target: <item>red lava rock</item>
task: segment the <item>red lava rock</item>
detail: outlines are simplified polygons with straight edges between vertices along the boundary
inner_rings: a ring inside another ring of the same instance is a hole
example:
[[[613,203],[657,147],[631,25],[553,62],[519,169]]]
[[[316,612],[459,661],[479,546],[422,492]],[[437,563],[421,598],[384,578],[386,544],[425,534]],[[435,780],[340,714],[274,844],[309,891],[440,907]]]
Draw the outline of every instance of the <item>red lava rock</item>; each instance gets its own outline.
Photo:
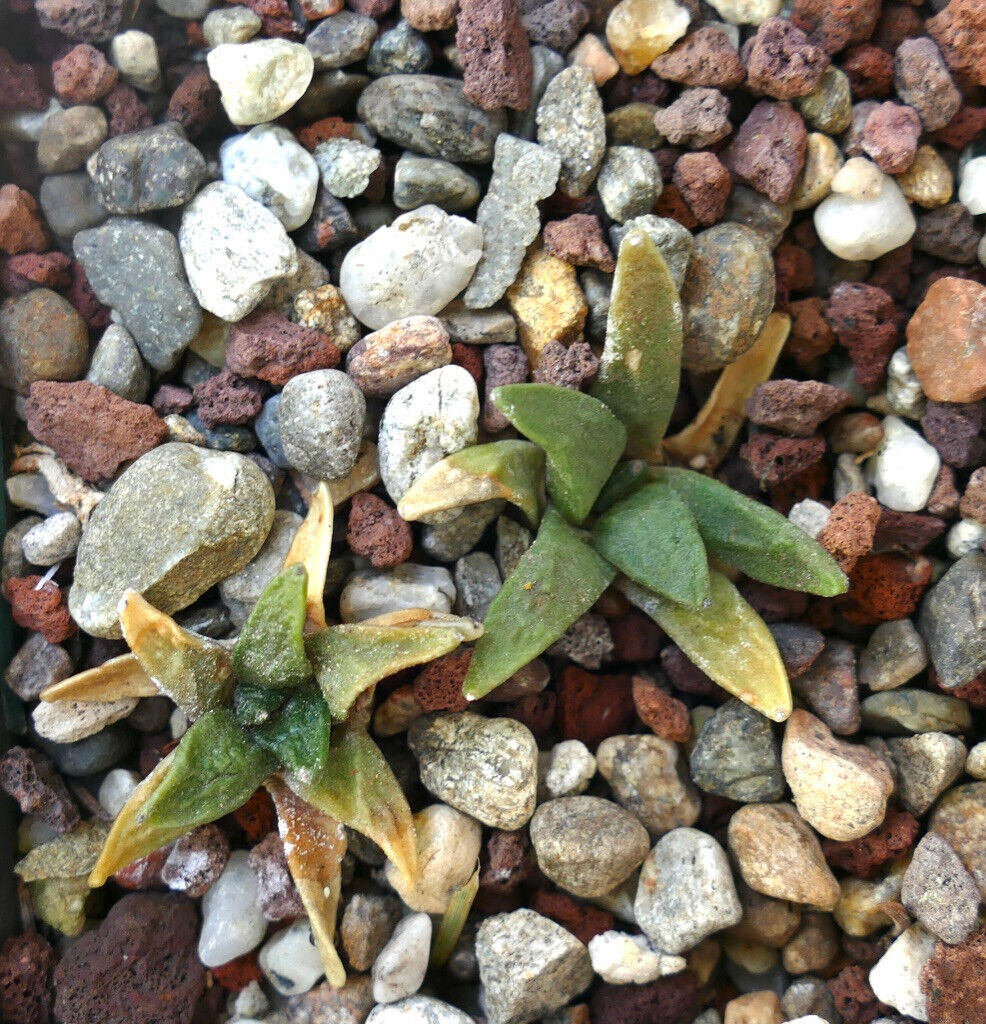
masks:
[[[38,213],[38,204],[31,194],[14,184],[5,184],[0,189],[0,250],[10,255],[28,252],[39,252],[44,250],[48,244],[48,237]]]
[[[662,649],[660,653],[661,663],[674,688],[682,692],[705,699],[718,700],[725,699],[725,692],[692,662],[676,644],[670,644]]]
[[[39,574],[23,577],[15,577],[8,580],[3,589],[4,595],[10,604],[14,621],[23,628],[42,633],[50,643],[60,643],[77,633],[77,628],[68,611],[66,595],[58,585],[50,581],[40,589],[35,589],[42,578]]]
[[[219,93],[217,87],[210,77],[207,68],[200,66],[194,68],[184,77],[171,95],[166,112],[166,119],[180,123],[189,137],[193,138],[203,133],[212,123],[219,112]]]
[[[230,856],[230,845],[225,833],[216,824],[206,824],[178,839],[171,848],[160,872],[161,881],[171,890],[184,893],[191,898],[199,898],[205,894],[222,872]]]
[[[462,686],[472,658],[473,652],[471,648],[464,648],[445,655],[431,662],[415,679],[413,685],[414,698],[425,712],[446,711],[464,711],[469,703],[463,695]]]
[[[795,0],[791,13],[791,22],[809,35],[812,40],[829,54],[834,54],[851,44],[861,43],[868,39],[874,31],[880,11],[880,0]]]
[[[353,138],[353,125],[339,116],[330,116],[312,123],[298,130],[297,135],[298,140],[306,149],[313,151],[318,144],[332,138]]]
[[[778,17],[771,17],[761,23],[753,39],[747,60],[747,80],[750,87],[777,99],[788,100],[814,92],[830,62],[827,52],[809,40],[805,32],[789,21]]]
[[[967,83],[982,86],[986,85],[986,8],[977,0],[953,0],[937,14],[926,21],[925,26],[927,32],[937,43],[951,69]]]
[[[646,677],[634,675],[632,679],[632,695],[637,714],[641,721],[659,737],[676,742],[686,742],[691,738],[692,730],[688,708],[680,701],[664,691],[652,680]]]
[[[38,751],[18,746],[10,748],[0,761],[0,786],[18,805],[22,813],[36,815],[60,834],[71,832],[80,821],[79,813],[61,776],[57,774],[51,761]]]
[[[795,679],[802,675],[817,661],[825,646],[824,637],[820,631],[804,623],[782,622],[773,624],[769,627],[776,643],[783,663],[790,679]]]
[[[825,452],[825,439],[817,435],[805,438],[792,438],[765,432],[755,435],[740,448],[740,457],[748,466],[761,488],[765,490],[789,479],[822,459]]]
[[[752,422],[793,436],[808,437],[815,433],[821,423],[847,406],[850,400],[849,394],[839,387],[813,380],[801,381],[782,379],[768,381],[757,386],[746,404],[747,416]]]
[[[849,841],[822,840],[823,854],[831,867],[841,869],[859,878],[870,879],[879,874],[884,865],[908,852],[914,845],[921,829],[918,820],[908,812],[889,807],[883,821],[877,828],[860,838]]]
[[[451,347],[452,357],[451,362],[466,369],[478,384],[482,381],[483,369],[483,355],[478,347],[460,342],[452,342]]]
[[[512,702],[503,706],[503,715],[523,723],[538,740],[547,733],[555,720],[557,700],[554,691],[544,690],[539,692],[527,694]]]
[[[709,26],[699,28],[691,32],[652,63],[652,68],[661,78],[689,86],[700,86],[731,89],[741,84],[747,73],[738,52],[724,32],[717,28]]]
[[[110,64],[101,51],[88,43],[80,43],[74,47],[63,57],[52,64],[52,81],[55,92],[61,100],[71,104],[92,104],[106,95],[118,83],[119,71]]]
[[[484,375],[484,398],[482,418],[483,428],[489,433],[497,433],[506,429],[509,425],[508,419],[490,400],[491,393],[497,386],[527,382],[530,370],[528,360],[521,346],[512,344],[495,344],[486,346],[483,351]]]
[[[589,20],[589,12],[582,0],[548,0],[540,6],[532,9],[522,19],[524,27],[532,43],[540,44],[560,52],[568,50],[574,43]]]
[[[960,501],[959,510],[962,518],[974,520],[981,523],[986,523],[986,467],[979,467],[971,474],[964,493]]]
[[[551,254],[576,266],[589,266],[610,274],[615,270],[615,260],[612,252],[606,242],[598,216],[588,214],[574,214],[563,220],[550,222],[545,225],[543,235],[545,247]]]
[[[808,598],[806,594],[772,586],[755,580],[748,580],[739,587],[744,598],[768,624],[803,617],[808,608]]]
[[[34,931],[20,936],[7,938],[0,948],[0,1017],[9,1024],[49,1024],[53,994],[52,975],[58,958],[50,944]]]
[[[704,226],[712,225],[722,218],[732,189],[732,175],[715,154],[709,152],[685,153],[674,165],[673,181],[698,223]]]
[[[73,260],[72,267],[72,282],[65,296],[70,303],[82,317],[87,326],[92,329],[100,329],[106,327],[110,322],[110,310],[99,301],[91,287],[81,264]]]
[[[40,84],[36,69],[30,65],[17,63],[6,49],[0,47],[0,110],[44,110],[48,104],[48,99]]]
[[[890,52],[894,52],[905,40],[924,35],[924,18],[910,3],[885,3],[871,41],[876,45]]]
[[[900,315],[890,295],[882,289],[858,282],[840,282],[832,288],[825,311],[825,315],[839,342],[850,354],[859,384],[868,392],[876,390],[883,381],[887,364],[898,342]]]
[[[255,844],[277,828],[277,816],[273,802],[268,792],[264,789],[258,789],[251,796],[238,810],[233,813],[233,818],[243,831],[251,844]]]
[[[532,873],[536,865],[526,830],[506,831],[494,829],[486,843],[486,862],[479,879],[480,888],[500,893],[510,893],[516,890]]]
[[[413,535],[410,527],[391,506],[377,496],[367,492],[361,492],[353,497],[347,527],[346,541],[354,552],[368,558],[374,568],[389,568],[406,561],[410,556],[413,546]]]
[[[937,131],[935,136],[937,140],[956,150],[962,149],[986,129],[986,107],[962,106],[946,127]]]
[[[845,573],[851,573],[859,558],[871,551],[881,513],[880,504],[871,496],[858,492],[851,492],[833,506],[828,520],[816,540],[832,554]]]
[[[951,947],[939,940],[933,953],[921,970],[920,984],[927,1001],[929,1024],[969,1024],[986,1019],[986,931],[979,930],[960,943]]]
[[[847,51],[842,67],[849,79],[852,93],[856,98],[863,99],[888,95],[892,91],[893,81],[893,56],[876,46],[865,44]]]
[[[210,429],[221,424],[241,425],[250,422],[261,410],[263,403],[263,389],[256,381],[242,377],[225,367],[217,374],[195,385],[193,389],[193,396],[197,404],[197,412],[203,424]]]
[[[709,146],[724,139],[733,129],[728,117],[730,106],[728,98],[717,89],[699,87],[686,90],[670,105],[657,111],[654,116],[655,127],[674,145],[684,145],[694,149]]]
[[[257,377],[277,387],[282,387],[294,376],[311,371],[336,367],[340,359],[340,351],[327,335],[320,331],[293,323],[274,311],[262,310],[249,315],[231,328],[226,351],[226,363],[230,370],[243,377]]]
[[[295,21],[289,3],[285,0],[234,0],[234,2],[247,7],[260,17],[262,22],[262,34],[271,37],[279,37],[292,39],[301,38],[301,28]]]
[[[204,989],[206,973],[197,956],[198,923],[194,904],[180,896],[157,894],[131,894],[114,905],[98,930],[84,935],[68,949],[55,971],[55,1015],[59,1020],[82,1024],[181,1024],[190,1020],[194,1007]]]
[[[821,500],[828,482],[828,470],[824,460],[814,463],[780,483],[770,488],[770,506],[786,517],[795,503],[806,498]]]
[[[61,382],[39,381],[32,384],[26,410],[28,428],[35,438],[53,449],[74,472],[92,482],[113,478],[123,463],[138,458],[167,439],[167,427],[149,406],[123,399],[102,386],[88,381]]]
[[[950,465],[942,464],[926,506],[929,513],[947,518],[951,518],[957,515],[960,497],[955,482],[955,471]]]
[[[909,616],[915,611],[922,595],[931,581],[932,563],[923,556],[911,557],[894,553],[868,555],[860,559],[853,571],[849,591],[836,602],[844,618],[853,625],[872,625]]]
[[[814,265],[811,254],[808,250],[790,242],[781,242],[774,251],[774,264],[779,288],[783,287],[789,292],[801,292],[808,291],[814,283]]]
[[[146,105],[141,101],[132,87],[124,83],[118,83],[105,97],[104,102],[109,114],[109,128],[111,136],[131,133],[149,127],[153,124],[153,119]]]
[[[630,76],[621,70],[617,75],[606,84],[604,92],[607,103],[613,108],[634,102],[658,104],[666,99],[670,91],[666,82],[651,70],[646,70],[638,75]]]
[[[162,384],[152,398],[152,407],[157,414],[162,417],[175,414],[183,415],[194,405],[194,398],[191,390],[173,384]]]
[[[789,307],[792,318],[791,332],[785,346],[785,354],[793,358],[798,365],[804,367],[829,351],[835,342],[835,334],[824,315],[825,301],[818,296],[792,302]]]
[[[860,965],[851,965],[842,970],[827,983],[834,1000],[836,1009],[846,1024],[868,1024],[876,1018],[892,1012],[892,1008],[882,1003],[878,1000],[869,984],[867,971]]]
[[[913,107],[897,104],[889,101],[879,105],[867,118],[863,136],[863,149],[886,174],[900,174],[913,163],[922,129],[921,121]]]
[[[669,182],[664,186],[655,206],[654,212],[659,216],[668,217],[675,220],[683,226],[692,231],[698,226],[698,222],[690,208],[673,182]]]
[[[608,619],[614,646],[612,655],[613,661],[651,661],[657,656],[664,634],[660,627],[647,616],[632,608],[618,616]]]
[[[926,131],[932,131],[946,127],[961,107],[961,97],[939,49],[931,39],[923,36],[917,39],[905,39],[898,47],[895,54],[895,89],[900,99],[916,110]]]
[[[211,975],[222,989],[233,992],[240,992],[252,982],[262,983],[264,977],[255,952],[250,952],[234,959],[223,965],[209,969]]]
[[[556,685],[557,703],[556,722],[563,739],[579,739],[593,751],[604,738],[626,732],[634,717],[635,712],[631,691],[631,677],[627,675],[598,675],[574,666],[568,666],[563,671]]]
[[[689,1024],[699,1008],[698,982],[693,974],[687,970],[647,984],[635,985],[623,985],[601,984],[590,997],[590,1011],[592,1024]]]
[[[596,378],[600,361],[586,342],[576,342],[567,347],[560,341],[551,341],[542,349],[538,366],[533,370],[532,377],[535,382],[553,384],[578,390],[589,386]]]
[[[171,847],[165,847],[140,858],[114,873],[113,880],[120,887],[131,891],[161,888],[160,873]]]
[[[55,251],[46,253],[25,253],[9,257],[0,264],[0,285],[11,294],[22,294],[36,287],[45,287],[55,290],[67,288],[72,281],[72,259],[63,253]]]
[[[737,131],[734,139],[725,152],[725,164],[736,176],[776,203],[784,203],[789,200],[797,178],[804,166],[807,141],[806,129],[802,118],[789,103],[761,101],[753,109]]]
[[[586,945],[594,936],[615,928],[615,919],[611,913],[591,905],[577,902],[564,892],[537,888],[532,895],[531,904],[532,909],[564,927]]]
[[[248,860],[258,879],[260,905],[267,920],[273,922],[297,918],[305,915],[305,908],[290,873],[282,841],[277,831],[272,831],[251,849]]]
[[[458,7],[456,41],[462,67],[464,91],[467,98],[483,109],[492,110],[502,107],[522,110],[530,106],[533,71],[530,43],[521,17],[521,8],[518,0],[460,0]]]
[[[946,523],[938,516],[916,513],[902,512],[882,507],[873,544],[874,551],[878,553],[894,551],[910,554],[920,553],[937,539],[945,531]]]

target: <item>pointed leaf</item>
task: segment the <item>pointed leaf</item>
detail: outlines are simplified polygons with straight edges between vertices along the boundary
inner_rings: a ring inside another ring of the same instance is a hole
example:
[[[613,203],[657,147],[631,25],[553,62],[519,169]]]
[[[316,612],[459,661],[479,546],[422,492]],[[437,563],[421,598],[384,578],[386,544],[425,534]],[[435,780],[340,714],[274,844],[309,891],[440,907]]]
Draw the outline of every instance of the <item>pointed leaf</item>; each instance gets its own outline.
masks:
[[[272,753],[287,770],[300,774],[320,772],[326,764],[329,754],[331,720],[328,707],[320,692],[313,687],[290,696],[278,713],[268,721],[252,729],[249,734],[253,741]]]
[[[694,520],[687,507],[664,480],[650,483],[616,504],[597,521],[593,529],[593,545],[602,556],[632,579],[655,592],[690,607],[696,607],[709,597],[709,578],[706,552]]]
[[[786,720],[792,709],[792,698],[788,678],[772,635],[763,621],[727,578],[710,570],[710,602],[702,608],[691,609],[650,592],[630,580],[620,579],[616,585],[630,601],[657,622],[695,665],[722,687],[768,718],[780,722]]]
[[[334,945],[336,916],[342,887],[341,866],[347,847],[346,831],[339,821],[310,804],[294,793],[278,774],[266,783],[277,810],[279,830],[290,872],[308,914],[311,928],[330,985],[340,987],[346,983],[345,971]]]
[[[324,628],[326,624],[323,599],[332,540],[334,513],[332,497],[328,483],[321,482],[312,494],[306,518],[296,532],[282,568],[294,565],[303,565],[307,574],[306,621],[316,628]]]
[[[772,509],[741,494],[712,478],[684,469],[666,469],[667,482],[690,508],[709,553],[716,558],[756,579],[782,588],[827,596],[835,596],[848,590],[848,580],[832,556],[803,530]]]
[[[606,339],[598,376],[591,390],[592,395],[605,403],[623,423],[628,432],[628,452],[632,455],[659,461],[661,443],[673,410],[679,387],[683,326],[681,306],[676,288],[661,254],[645,231],[631,230],[624,238],[620,248],[608,317]]]
[[[390,766],[377,746],[363,729],[343,726],[333,734],[332,752],[326,767],[314,778],[308,779],[289,773],[285,779],[293,791],[311,804],[376,842],[403,875],[412,880],[417,873],[417,856],[414,825],[407,801]]]
[[[109,660],[96,667],[77,674],[50,686],[41,692],[40,699],[46,702],[54,702],[64,700],[84,700],[96,702],[110,702],[130,697],[145,697],[159,695],[160,691],[133,653],[128,653]]]
[[[538,526],[543,506],[544,451],[536,445],[522,440],[505,440],[463,449],[448,456],[432,466],[419,477],[398,503],[398,512],[406,521],[416,521],[433,514],[495,499],[503,499],[518,506],[532,526]]]
[[[137,818],[138,824],[152,828],[180,828],[183,832],[212,821],[239,808],[278,766],[275,756],[253,743],[236,721],[233,712],[227,709],[216,709],[199,718],[182,737],[166,776],[146,801]]]
[[[465,640],[475,639],[479,632],[471,619],[455,620],[446,624],[440,619],[431,619],[431,613],[423,613],[428,617],[414,625],[403,626],[375,625],[371,622],[335,626],[307,637],[306,646],[318,682],[334,720],[344,719],[358,696],[378,681],[405,668],[431,661],[455,649]]]
[[[597,515],[601,515],[622,499],[629,496],[657,478],[658,471],[642,460],[635,459],[622,462],[617,466],[603,488],[593,507],[593,512]]]
[[[239,684],[234,689],[233,702],[235,715],[238,723],[245,728],[261,725],[269,721],[284,704],[286,700],[286,692],[262,687],[258,687]]]
[[[469,880],[454,893],[442,918],[435,937],[429,966],[439,967],[445,964],[451,955],[460,937],[479,887],[479,864],[476,868]]]
[[[119,617],[124,636],[133,653],[161,693],[169,697],[193,720],[210,710],[228,703],[233,685],[233,664],[228,650],[217,642],[179,627],[171,617],[157,609],[136,592],[128,589],[120,600]]]
[[[490,398],[517,430],[545,450],[547,463],[547,489],[553,503],[564,516],[577,525],[584,520],[626,446],[626,431],[622,424],[603,403],[582,392],[554,385],[522,383],[497,387]]]
[[[304,565],[294,564],[282,570],[265,588],[249,616],[233,648],[233,662],[238,683],[254,686],[265,686],[277,689],[291,689],[302,685],[312,678],[312,670],[305,653],[304,628],[306,619],[307,573]]]
[[[615,572],[555,510],[549,510],[532,545],[524,554],[491,603],[484,621],[485,634],[478,640],[463,686],[463,693],[471,699],[484,696],[541,653],[562,636],[571,624],[590,608],[613,579]]]

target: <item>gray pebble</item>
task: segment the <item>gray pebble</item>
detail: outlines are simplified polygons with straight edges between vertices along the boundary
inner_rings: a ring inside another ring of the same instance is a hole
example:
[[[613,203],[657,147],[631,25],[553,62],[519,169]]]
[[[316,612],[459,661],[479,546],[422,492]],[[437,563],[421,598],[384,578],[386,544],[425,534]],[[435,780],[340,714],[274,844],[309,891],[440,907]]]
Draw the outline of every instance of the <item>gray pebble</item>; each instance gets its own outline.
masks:
[[[63,239],[72,239],[78,232],[97,227],[108,218],[109,212],[98,200],[91,178],[85,171],[64,174],[51,175],[43,179],[39,191],[39,202],[46,221],[55,235]]]
[[[421,535],[421,547],[432,557],[441,562],[453,562],[471,552],[493,520],[499,516],[506,504],[501,498],[489,501],[476,503],[465,508],[460,515],[449,522],[424,526]]]
[[[822,979],[809,975],[802,975],[791,982],[781,997],[782,1012],[790,1019],[796,1019],[814,1014],[829,1024],[842,1024],[842,1018],[835,1008],[833,996],[827,984]]]
[[[37,152],[38,165],[43,172],[50,174],[74,171],[81,167],[92,153],[96,151],[107,137],[108,127],[105,115],[101,109],[93,106],[79,105],[52,113],[45,121],[38,141]]]
[[[279,509],[274,512],[273,521],[269,532],[261,548],[250,562],[237,572],[225,578],[219,585],[219,592],[223,602],[229,610],[233,622],[238,626],[242,626],[252,608],[269,582],[279,573],[295,535],[302,522],[302,517],[295,512]]]
[[[474,177],[455,165],[444,160],[419,156],[405,151],[397,162],[394,173],[393,201],[400,210],[411,210],[427,204],[434,204],[451,213],[461,212],[470,208],[478,202],[481,193],[478,181]]]
[[[874,630],[859,659],[859,682],[873,691],[885,691],[902,686],[925,669],[928,663],[927,649],[921,636],[910,619],[881,622]]]
[[[579,282],[589,306],[589,312],[586,323],[586,330],[589,338],[600,343],[605,341],[612,292],[613,276],[591,268],[586,268],[579,271]]]
[[[21,543],[24,536],[29,530],[44,521],[41,516],[30,515],[16,521],[5,533],[2,548],[2,572],[0,572],[0,583],[5,584],[11,577],[29,575],[32,566],[24,556]],[[22,507],[10,494],[11,486],[19,479],[25,477],[38,477],[43,481],[39,474],[19,474],[8,479],[7,484],[8,495],[15,506]]]
[[[955,944],[962,942],[976,927],[980,898],[978,887],[958,856],[946,840],[934,832],[929,832],[919,842],[902,880],[901,901],[910,913],[926,928],[946,943]]]
[[[647,233],[666,261],[670,274],[680,292],[682,287],[694,247],[694,238],[690,232],[675,220],[650,214],[629,219],[624,225],[613,225],[610,230],[610,237],[614,251],[618,251],[623,239],[629,231],[639,229]]]
[[[256,437],[249,427],[227,424],[218,424],[213,427],[207,427],[201,420],[197,413],[192,412],[187,415],[187,421],[200,437],[203,446],[216,451],[245,454],[253,451],[256,446]]]
[[[530,48],[533,68],[531,96],[531,104],[524,110],[510,112],[510,124],[509,129],[514,136],[529,140],[534,139],[537,127],[536,118],[537,109],[549,83],[565,66],[565,59],[554,50],[542,45],[535,45]]]
[[[35,700],[44,689],[71,676],[75,672],[72,658],[63,647],[51,643],[40,633],[31,632],[11,660],[4,673],[4,680],[8,687],[23,701]]]
[[[653,154],[644,149],[631,146],[610,146],[599,170],[596,186],[606,212],[614,220],[621,223],[633,218],[649,214],[662,190],[661,173]]]
[[[338,69],[324,72],[316,72],[307,90],[291,111],[302,121],[306,122],[341,113],[351,108],[371,80],[368,75]]]
[[[475,310],[460,308],[457,302],[445,310],[441,318],[449,334],[451,341],[474,345],[487,345],[517,342],[517,323],[509,311],[497,309]]]
[[[93,351],[86,379],[103,386],[117,395],[134,402],[143,403],[148,395],[151,380],[150,373],[131,334],[120,324],[109,324]]]
[[[968,704],[964,701],[942,694],[916,689],[903,688],[870,695],[861,702],[862,724],[864,728],[880,735],[902,735],[935,731],[961,734],[971,727],[971,718]]]
[[[494,554],[502,579],[506,580],[516,567],[520,559],[532,543],[533,535],[525,526],[502,514],[496,521]]]
[[[82,527],[76,515],[71,512],[59,512],[49,517],[29,530],[22,539],[22,549],[27,560],[35,565],[49,567],[73,556],[77,548],[82,532]]]
[[[968,750],[959,739],[941,732],[923,732],[915,736],[887,739],[887,746],[897,770],[897,795],[904,808],[919,817],[929,809],[938,797],[962,775]]]
[[[384,570],[365,569],[352,574],[347,581],[340,596],[340,613],[344,622],[356,622],[400,610],[421,608],[441,613],[450,613],[455,599],[455,587],[450,573],[442,567],[421,565],[405,562],[392,569]]]
[[[367,59],[367,70],[375,77],[394,74],[413,74],[425,72],[432,63],[431,49],[423,35],[410,26],[408,22],[401,18],[397,25],[381,34],[371,46]]]
[[[127,724],[139,732],[146,733],[154,733],[163,731],[167,726],[174,707],[169,698],[161,696],[143,698],[139,700],[136,707],[126,719]]]
[[[284,452],[280,434],[279,414],[280,394],[276,394],[265,401],[261,412],[253,423],[254,430],[267,455],[275,465],[282,469],[287,469],[290,465]]]
[[[361,60],[367,55],[378,31],[377,24],[373,19],[343,8],[337,13],[321,20],[306,38],[305,45],[314,57],[316,71],[339,69]]]
[[[68,743],[57,743],[37,737],[33,740],[41,750],[48,755],[62,774],[74,777],[86,777],[105,771],[120,761],[132,751],[136,743],[136,734],[122,722],[117,722],[86,738]]]
[[[322,184],[336,198],[351,198],[361,195],[368,186],[372,175],[380,164],[381,156],[380,151],[354,139],[333,138],[320,143],[314,150],[314,158],[321,173]]]
[[[581,65],[572,65],[552,78],[537,109],[537,139],[540,144],[557,153],[561,159],[560,189],[569,195],[577,198],[586,195],[596,178],[606,147],[605,123],[602,102],[590,71]]]
[[[942,685],[947,688],[958,687],[978,676],[986,667],[986,555],[975,553],[959,559],[925,596],[919,613],[918,626]]]
[[[477,551],[466,555],[455,562],[454,577],[456,589],[456,602],[455,609],[457,614],[474,618],[480,622],[484,620],[490,604],[500,589],[501,581],[495,561],[487,552]]]
[[[724,220],[748,227],[762,236],[771,250],[776,248],[792,220],[793,208],[791,204],[777,205],[764,195],[745,185],[735,184],[729,198],[724,215]]]

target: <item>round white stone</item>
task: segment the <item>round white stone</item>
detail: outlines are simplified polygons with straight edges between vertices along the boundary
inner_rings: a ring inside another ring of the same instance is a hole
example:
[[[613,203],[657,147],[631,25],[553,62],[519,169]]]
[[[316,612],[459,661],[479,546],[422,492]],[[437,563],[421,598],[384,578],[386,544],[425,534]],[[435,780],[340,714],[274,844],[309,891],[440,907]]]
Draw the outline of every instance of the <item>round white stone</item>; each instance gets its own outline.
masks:
[[[962,170],[958,195],[958,199],[969,211],[973,216],[986,213],[986,156],[979,156],[968,161]]]
[[[324,973],[324,968],[307,920],[299,920],[274,935],[262,948],[258,958],[260,967],[274,988],[284,996],[293,996],[309,991]]]
[[[466,287],[482,254],[483,238],[481,228],[462,217],[450,215],[432,204],[398,216],[391,224],[378,229],[348,252],[340,268],[340,288],[349,308],[362,323],[376,331],[394,320],[417,314],[433,315],[441,310]]]
[[[829,508],[822,503],[809,498],[801,500],[793,505],[788,514],[789,521],[798,526],[814,539],[819,534],[826,524],[831,513]]]
[[[417,992],[423,982],[428,966],[432,929],[431,917],[424,913],[415,913],[401,920],[374,963],[371,972],[373,983],[373,998],[378,1003],[393,1003]]]
[[[981,548],[986,537],[986,526],[974,520],[963,519],[953,525],[946,535],[946,547],[950,556],[956,560]]]
[[[51,566],[75,554],[81,536],[82,528],[77,516],[70,512],[62,512],[50,516],[27,531],[22,538],[21,545],[24,556],[30,563],[40,566]]]
[[[591,938],[588,948],[593,970],[606,982],[612,984],[644,984],[655,980],[660,977],[680,972],[685,969],[687,962],[683,957],[666,955],[654,950],[644,935],[631,935],[615,931],[607,931]]]
[[[977,744],[970,749],[966,760],[965,769],[968,774],[976,779],[982,780],[986,779],[986,740]]]
[[[231,121],[239,125],[259,124],[273,120],[285,113],[301,98],[311,81],[314,71],[314,58],[305,46],[278,38],[269,38],[241,44],[221,44],[208,53],[207,62],[210,75],[219,87],[223,105]]]
[[[299,228],[309,219],[315,202],[319,178],[318,168],[313,158],[288,129],[276,125],[262,124],[243,134],[231,137],[219,148],[223,180],[243,190],[246,194],[272,212],[289,232]]]
[[[884,438],[875,455],[867,463],[867,474],[876,491],[876,497],[881,504],[896,511],[917,512],[926,506],[942,463],[938,452],[917,432],[895,416],[888,416],[883,420]]]
[[[428,996],[413,996],[398,1002],[376,1005],[366,1020],[366,1024],[473,1024],[473,1019],[457,1008],[439,1000]]]
[[[206,893],[202,900],[203,921],[198,948],[199,959],[207,967],[218,967],[254,949],[263,940],[267,925],[259,901],[259,885],[257,877],[249,863],[247,850],[237,850],[232,853],[221,875]]]
[[[544,788],[549,799],[583,794],[597,770],[596,759],[585,745],[577,739],[563,741],[555,745],[548,754],[546,771],[544,781]]]
[[[111,816],[115,818],[139,784],[140,780],[136,773],[130,770],[121,768],[114,768],[108,772],[100,785],[98,792],[98,800],[100,804]]]
[[[907,200],[894,179],[881,173],[879,192],[873,198],[858,198],[850,193],[832,193],[816,207],[813,217],[818,236],[827,249],[839,258],[847,260],[874,260],[909,241],[916,228],[916,222]]]

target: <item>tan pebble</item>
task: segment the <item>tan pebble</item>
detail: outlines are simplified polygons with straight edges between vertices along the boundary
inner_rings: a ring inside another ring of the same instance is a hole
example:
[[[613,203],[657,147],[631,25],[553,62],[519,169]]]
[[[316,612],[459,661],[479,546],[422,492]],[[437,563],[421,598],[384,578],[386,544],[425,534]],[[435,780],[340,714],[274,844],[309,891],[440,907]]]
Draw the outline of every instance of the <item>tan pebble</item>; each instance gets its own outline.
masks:
[[[804,915],[800,926],[782,951],[782,960],[784,968],[792,975],[821,972],[830,964],[839,951],[838,934],[831,915],[818,912],[809,912]]]
[[[405,731],[411,723],[422,715],[423,711],[414,696],[413,684],[408,683],[398,687],[389,694],[375,711],[373,721],[373,731],[377,736],[384,737],[393,736]]]
[[[758,991],[736,997],[726,1004],[723,1024],[783,1024],[785,1017],[781,1009],[779,997],[773,991]]]
[[[923,145],[918,149],[913,162],[907,170],[895,177],[906,199],[928,209],[933,209],[948,203],[952,197],[954,189],[954,178],[948,166],[935,149],[929,145]]]
[[[627,75],[637,75],[644,71],[652,61],[665,52],[686,33],[691,17],[688,9],[673,0],[622,0],[611,11],[606,24],[606,35],[615,57]]]
[[[33,711],[32,716],[35,729],[40,736],[57,743],[73,742],[93,735],[130,714],[137,705],[137,698],[125,698],[118,700],[104,702],[73,700],[40,703]]]
[[[986,783],[978,782],[956,787],[944,795],[938,803],[929,820],[929,830],[936,832],[948,841],[976,882],[982,895],[986,898]]]
[[[592,74],[596,86],[600,87],[618,74],[620,69],[619,64],[598,36],[588,33],[582,37],[569,54],[569,62],[586,67]]]
[[[737,888],[743,910],[743,919],[729,930],[729,934],[748,941],[761,942],[773,948],[780,948],[788,941],[798,928],[802,915],[802,909],[800,905],[770,897],[756,891],[739,881]]]
[[[878,199],[882,192],[885,176],[875,163],[863,157],[852,157],[842,166],[831,180],[831,192],[844,194],[856,199],[865,200]]]
[[[780,960],[777,950],[761,942],[740,938],[727,932],[722,938],[722,944],[723,952],[730,961],[749,973],[756,975],[761,975],[775,968]]]
[[[832,139],[820,133],[810,133],[807,138],[806,158],[804,167],[795,185],[791,200],[795,210],[799,211],[812,208],[829,194],[833,179],[845,162],[838,147]]]
[[[884,904],[899,900],[906,863],[899,862],[892,866],[885,876],[873,881],[850,877],[843,880],[839,900],[833,911],[833,917],[840,928],[849,935],[860,938],[867,937],[893,923],[881,908]]]

